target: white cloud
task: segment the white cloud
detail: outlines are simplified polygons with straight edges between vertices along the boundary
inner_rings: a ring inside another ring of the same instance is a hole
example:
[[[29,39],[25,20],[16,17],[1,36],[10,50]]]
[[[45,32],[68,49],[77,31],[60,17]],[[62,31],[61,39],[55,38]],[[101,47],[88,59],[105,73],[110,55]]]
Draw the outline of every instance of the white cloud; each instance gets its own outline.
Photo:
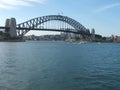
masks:
[[[110,9],[117,7],[119,7],[120,5],[120,3],[116,3],[108,5],[107,5],[99,8],[94,11],[97,12],[102,12],[107,10]]]
[[[39,3],[44,3],[46,1],[44,0],[23,0],[26,1]]]
[[[9,5],[13,6],[11,5],[15,6],[19,5],[20,6],[27,6],[31,5],[27,2],[20,0],[1,0],[0,2],[4,4],[5,5]]]
[[[11,6],[7,6],[3,4],[0,4],[0,8],[5,9],[12,9],[12,7]]]
[[[31,6],[36,3],[44,3],[46,1],[44,0],[0,0],[0,8],[5,9],[13,9],[17,7],[24,6]]]

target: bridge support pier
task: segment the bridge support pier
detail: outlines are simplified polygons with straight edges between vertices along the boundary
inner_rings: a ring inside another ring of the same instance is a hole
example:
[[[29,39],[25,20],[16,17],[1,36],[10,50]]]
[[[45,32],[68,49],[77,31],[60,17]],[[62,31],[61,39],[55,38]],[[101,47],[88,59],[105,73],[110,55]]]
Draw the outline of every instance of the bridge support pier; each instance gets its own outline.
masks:
[[[5,27],[10,27],[6,29],[5,28],[5,32],[9,33],[10,37],[12,38],[16,38],[17,37],[16,26],[16,19],[14,18],[10,18],[12,19],[6,19]]]

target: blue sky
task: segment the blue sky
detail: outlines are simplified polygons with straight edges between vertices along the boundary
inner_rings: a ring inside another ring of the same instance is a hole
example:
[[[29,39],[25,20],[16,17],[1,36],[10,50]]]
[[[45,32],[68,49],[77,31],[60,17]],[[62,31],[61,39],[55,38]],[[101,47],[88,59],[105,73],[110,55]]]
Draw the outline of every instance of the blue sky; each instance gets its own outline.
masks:
[[[17,23],[20,23],[36,17],[38,17],[46,15],[55,15],[59,13],[61,13],[61,14],[72,18],[76,20],[86,27],[90,29],[95,27],[96,33],[100,34],[104,36],[111,36],[111,34],[120,35],[120,0],[0,0],[0,26],[4,26],[4,25],[6,18],[9,18],[14,17],[17,19]],[[37,33],[38,35],[38,31],[33,33]],[[48,32],[43,32],[46,33]],[[40,31],[39,33],[41,33]]]

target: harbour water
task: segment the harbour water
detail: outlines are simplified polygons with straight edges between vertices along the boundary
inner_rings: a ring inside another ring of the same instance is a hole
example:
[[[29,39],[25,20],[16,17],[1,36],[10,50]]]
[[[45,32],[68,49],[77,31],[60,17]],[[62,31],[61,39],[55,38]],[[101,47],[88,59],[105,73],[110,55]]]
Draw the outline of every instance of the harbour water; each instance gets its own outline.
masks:
[[[0,42],[0,90],[120,90],[120,44],[118,43],[76,43],[60,42],[38,41],[28,41],[26,42]]]

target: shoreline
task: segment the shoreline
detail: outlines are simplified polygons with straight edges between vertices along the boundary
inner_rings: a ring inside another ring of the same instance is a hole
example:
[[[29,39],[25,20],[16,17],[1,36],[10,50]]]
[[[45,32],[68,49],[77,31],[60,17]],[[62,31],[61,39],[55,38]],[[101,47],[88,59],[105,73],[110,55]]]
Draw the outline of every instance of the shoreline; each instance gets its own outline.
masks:
[[[0,42],[25,42],[27,40],[0,40]]]

